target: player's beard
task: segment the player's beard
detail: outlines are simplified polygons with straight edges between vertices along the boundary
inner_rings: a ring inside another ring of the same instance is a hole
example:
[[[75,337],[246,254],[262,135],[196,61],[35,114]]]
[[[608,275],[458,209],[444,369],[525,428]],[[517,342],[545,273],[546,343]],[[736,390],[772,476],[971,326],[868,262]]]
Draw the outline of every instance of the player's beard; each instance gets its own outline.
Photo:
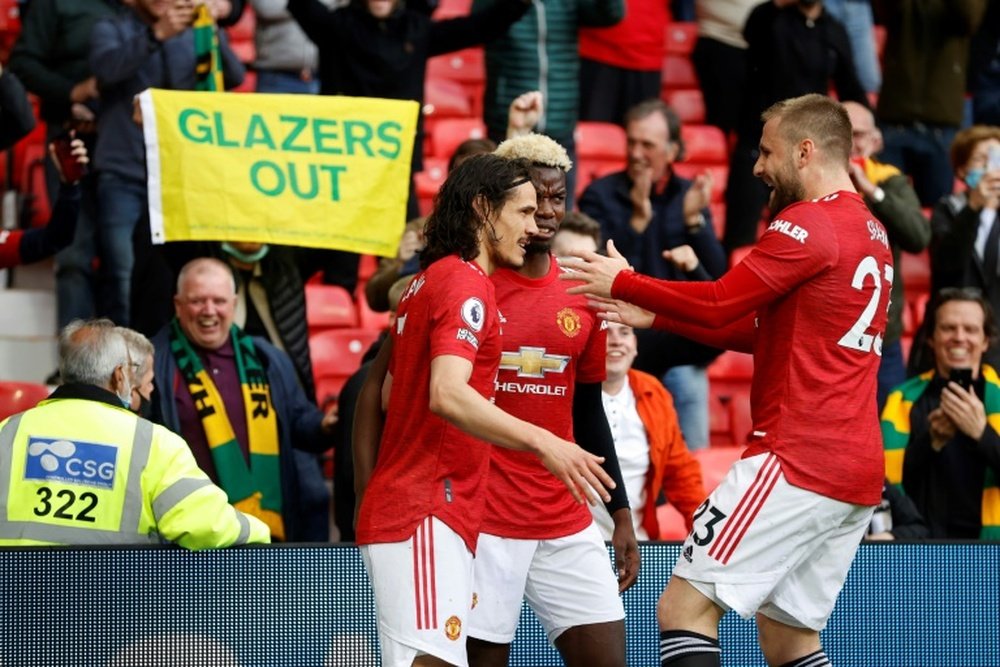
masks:
[[[768,205],[770,217],[774,218],[787,206],[805,199],[805,187],[790,166],[787,170],[783,170],[775,180]]]
[[[536,241],[530,240],[526,248],[526,257],[535,256],[541,254],[549,254],[551,247],[551,239],[546,240],[538,240]]]

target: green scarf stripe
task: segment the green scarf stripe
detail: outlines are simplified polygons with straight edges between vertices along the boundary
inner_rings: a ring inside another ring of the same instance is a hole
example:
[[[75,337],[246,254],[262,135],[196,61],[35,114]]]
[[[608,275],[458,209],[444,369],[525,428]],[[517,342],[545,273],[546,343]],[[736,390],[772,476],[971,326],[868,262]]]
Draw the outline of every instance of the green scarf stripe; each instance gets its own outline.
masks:
[[[211,455],[222,486],[231,502],[238,502],[258,491],[262,493],[261,507],[280,513],[283,506],[279,456],[254,452],[251,445],[249,468],[237,441],[233,439],[214,447],[209,442]],[[212,381],[200,359],[181,329],[178,321],[175,317],[170,324],[170,348],[183,378],[189,387],[193,384],[203,385]],[[256,386],[267,388],[266,375],[251,338],[233,324],[230,331],[238,377],[243,388],[256,379]],[[248,437],[254,431],[248,423]],[[244,409],[249,410],[251,406],[245,404]],[[242,398],[246,404],[245,391]]]
[[[904,433],[897,430],[895,424],[901,422],[909,423],[909,413],[913,405],[923,394],[934,375],[934,371],[929,371],[906,381],[891,393],[882,415],[881,424],[885,451],[905,449],[911,433]],[[982,370],[984,381],[984,396],[983,401],[987,419],[991,415],[1000,414],[1000,383],[996,380],[997,376],[993,368],[984,364]],[[980,535],[980,540],[1000,540],[1000,525],[983,524]],[[997,476],[991,467],[986,466],[983,490],[998,487]],[[898,406],[899,413],[890,413],[891,406]],[[901,481],[893,485],[902,491],[903,487]]]
[[[282,509],[282,492],[280,480],[280,468],[279,457],[254,453],[250,453],[250,466],[256,487],[263,495],[261,502],[263,508],[280,513]]]
[[[221,482],[221,486],[226,492],[230,502],[235,503],[253,494],[258,488],[257,481],[247,474],[245,458],[237,440],[233,439],[219,446],[211,448],[211,455]]]

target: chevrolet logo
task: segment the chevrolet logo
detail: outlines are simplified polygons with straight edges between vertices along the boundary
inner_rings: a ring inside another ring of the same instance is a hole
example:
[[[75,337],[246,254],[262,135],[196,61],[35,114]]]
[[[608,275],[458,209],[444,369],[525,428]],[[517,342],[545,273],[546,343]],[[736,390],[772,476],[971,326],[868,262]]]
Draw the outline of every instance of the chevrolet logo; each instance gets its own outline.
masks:
[[[512,370],[517,372],[518,377],[544,378],[546,372],[562,373],[570,360],[570,356],[546,354],[544,348],[538,347],[520,346],[518,353],[506,352],[502,354],[499,368],[503,370]]]

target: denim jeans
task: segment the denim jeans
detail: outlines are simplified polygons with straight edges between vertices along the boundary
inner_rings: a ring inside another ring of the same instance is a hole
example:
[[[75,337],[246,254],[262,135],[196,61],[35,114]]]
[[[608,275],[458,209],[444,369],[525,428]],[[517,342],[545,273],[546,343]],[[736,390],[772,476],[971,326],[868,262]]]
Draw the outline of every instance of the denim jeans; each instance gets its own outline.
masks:
[[[103,310],[102,314],[122,326],[129,326],[131,281],[134,262],[133,235],[136,224],[147,220],[147,190],[145,181],[129,179],[105,172],[98,175],[98,215],[97,236],[100,261],[100,291]]]
[[[686,366],[676,366],[667,371],[662,380],[673,399],[681,430],[688,447],[691,451],[708,447],[710,443],[709,434],[708,381],[706,368],[687,364]]]
[[[299,75],[289,72],[274,70],[257,70],[256,92],[265,93],[319,94],[319,80],[315,78],[309,81],[304,81]]]
[[[892,164],[911,177],[922,207],[932,206],[944,196],[953,192],[954,180],[950,159],[950,147],[959,128],[950,126],[929,125],[917,122],[911,125],[885,124],[880,125],[885,146],[878,156],[882,161]]]
[[[870,0],[824,0],[823,7],[834,18],[843,24],[847,33],[858,79],[865,91],[878,93],[881,86],[881,67],[877,57],[873,31],[873,15]]]

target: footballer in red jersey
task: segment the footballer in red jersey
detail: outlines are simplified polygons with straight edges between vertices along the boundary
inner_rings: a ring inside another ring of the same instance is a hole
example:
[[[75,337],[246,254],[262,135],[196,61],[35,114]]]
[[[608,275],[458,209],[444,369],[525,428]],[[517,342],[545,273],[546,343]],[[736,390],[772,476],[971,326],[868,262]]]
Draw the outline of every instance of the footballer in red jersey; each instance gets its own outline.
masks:
[[[624,610],[603,539],[587,508],[575,502],[562,483],[525,452],[494,449],[486,489],[486,509],[475,566],[476,605],[470,619],[469,660],[473,667],[506,666],[524,599],[528,602],[567,666],[625,665]],[[560,269],[549,249],[565,213],[566,173],[572,166],[565,149],[550,138],[534,133],[503,141],[495,154],[531,160],[539,204],[535,216],[538,232],[531,237],[523,267],[500,268],[492,276],[499,308],[504,315],[503,351],[496,383],[496,402],[499,408],[568,440],[575,438],[584,448],[605,458],[605,468],[618,484],[608,508],[616,522],[615,542],[621,588],[630,586],[638,572],[638,551],[613,441],[603,409],[600,384],[605,376],[606,328],[582,297],[569,295],[558,279]]]
[[[883,466],[876,403],[876,380],[894,271],[886,232],[854,189],[847,167],[852,144],[851,122],[841,104],[822,95],[809,95],[780,102],[767,110],[755,173],[773,189],[771,210],[778,213],[744,261],[714,283],[673,283],[636,275],[611,245],[609,259],[592,253],[565,262],[585,284],[569,291],[622,300],[604,303],[606,319],[670,329],[711,344],[754,353],[755,367],[751,395],[754,434],[743,457],[695,515],[694,526],[658,608],[663,663],[679,667],[718,665],[717,622],[728,608],[757,619],[761,647],[769,664],[817,667],[828,664],[819,639],[882,490]]]
[[[504,413],[491,402],[499,359],[502,321],[488,276],[498,267],[522,265],[529,233],[533,233],[536,198],[527,163],[481,154],[457,166],[441,189],[426,228],[427,246],[421,257],[423,270],[415,276],[401,299],[391,337],[374,363],[357,402],[354,438],[356,481],[360,504],[356,535],[375,593],[383,665],[465,664],[468,618],[473,599],[472,568],[485,502],[482,492],[492,444],[533,452],[580,499],[588,488],[614,485],[600,467],[601,459],[546,431]],[[382,392],[388,394],[388,408],[383,429],[380,407]]]

